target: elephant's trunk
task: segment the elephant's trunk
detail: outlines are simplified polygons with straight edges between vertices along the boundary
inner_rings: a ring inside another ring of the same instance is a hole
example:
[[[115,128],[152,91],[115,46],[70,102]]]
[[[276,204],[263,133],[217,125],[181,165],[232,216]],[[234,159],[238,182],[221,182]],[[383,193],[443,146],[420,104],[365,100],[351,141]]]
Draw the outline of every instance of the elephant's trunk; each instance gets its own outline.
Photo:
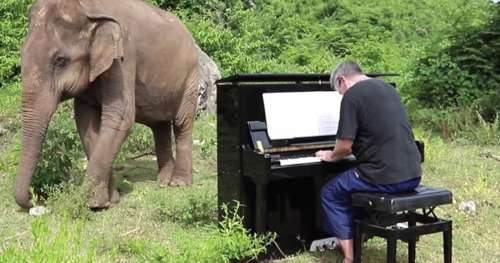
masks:
[[[22,122],[22,143],[21,158],[16,181],[15,196],[16,201],[21,207],[26,208],[32,207],[31,198],[29,190],[38,160],[40,156],[42,144],[46,133],[49,121],[57,106],[58,98],[53,95],[50,99],[50,95],[42,96],[23,91]]]

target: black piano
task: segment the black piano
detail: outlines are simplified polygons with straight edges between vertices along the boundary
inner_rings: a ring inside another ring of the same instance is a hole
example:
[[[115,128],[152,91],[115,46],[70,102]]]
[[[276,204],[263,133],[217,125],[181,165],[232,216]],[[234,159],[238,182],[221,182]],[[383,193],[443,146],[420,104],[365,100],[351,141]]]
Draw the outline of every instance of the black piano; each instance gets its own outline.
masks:
[[[274,232],[278,234],[277,242],[286,253],[308,248],[310,241],[326,237],[322,229],[322,218],[319,198],[321,186],[334,174],[353,166],[355,161],[347,160],[337,163],[327,164],[319,162],[310,162],[297,163],[282,161],[310,156],[319,149],[333,149],[335,141],[335,136],[306,137],[289,140],[270,140],[267,133],[266,119],[262,93],[288,92],[330,91],[329,74],[241,74],[218,80],[217,85],[218,192],[219,220],[222,216],[222,204],[227,204],[234,207],[236,201],[241,204],[239,213],[243,216],[245,228],[257,233]],[[385,74],[369,74],[373,77],[381,76]]]

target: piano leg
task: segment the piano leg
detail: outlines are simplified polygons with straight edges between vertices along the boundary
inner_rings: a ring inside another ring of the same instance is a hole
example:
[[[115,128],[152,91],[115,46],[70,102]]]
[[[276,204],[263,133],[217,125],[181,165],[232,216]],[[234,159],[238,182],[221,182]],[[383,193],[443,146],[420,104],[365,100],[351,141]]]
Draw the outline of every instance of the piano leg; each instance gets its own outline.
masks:
[[[264,234],[266,230],[267,226],[266,224],[267,212],[267,190],[268,184],[267,182],[265,183],[257,183],[256,186],[256,192],[255,215],[255,225],[257,234]]]
[[[314,187],[315,199],[315,203],[313,204],[315,208],[314,210],[315,212],[315,220],[314,224],[315,230],[318,230],[321,234],[323,231],[323,213],[321,205],[321,190],[324,183],[324,179],[320,176],[315,176],[314,178],[313,176]]]

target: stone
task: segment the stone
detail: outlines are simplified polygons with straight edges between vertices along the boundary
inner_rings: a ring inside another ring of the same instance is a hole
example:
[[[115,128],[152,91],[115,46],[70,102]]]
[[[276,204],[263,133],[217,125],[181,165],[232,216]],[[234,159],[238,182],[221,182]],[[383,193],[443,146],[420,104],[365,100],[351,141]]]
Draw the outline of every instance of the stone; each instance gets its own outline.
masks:
[[[476,211],[476,205],[474,201],[464,201],[459,204],[459,210],[467,212],[472,213]]]
[[[202,112],[209,113],[216,113],[216,87],[215,82],[221,78],[221,74],[218,66],[201,48],[197,47],[199,54],[200,78],[198,92],[198,113]]]
[[[7,133],[7,130],[0,125],[0,136],[2,136]]]
[[[43,206],[36,206],[29,209],[29,214],[32,216],[36,216],[34,217],[40,216],[45,214],[50,213],[50,210],[47,208]]]

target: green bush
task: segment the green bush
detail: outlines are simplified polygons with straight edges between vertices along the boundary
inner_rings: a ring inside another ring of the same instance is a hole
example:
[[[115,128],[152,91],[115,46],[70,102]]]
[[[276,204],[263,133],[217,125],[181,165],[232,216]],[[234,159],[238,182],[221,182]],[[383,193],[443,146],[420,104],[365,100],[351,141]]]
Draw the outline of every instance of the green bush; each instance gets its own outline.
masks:
[[[70,180],[72,172],[82,171],[85,162],[84,157],[85,155],[78,136],[73,118],[71,116],[73,111],[70,102],[59,106],[59,110],[53,117],[46,134],[45,140],[42,147],[41,156],[36,168],[32,184],[36,193],[46,196],[50,187],[61,183]]]
[[[205,234],[200,236],[196,236],[196,241],[193,241],[193,237],[183,231],[184,236],[175,248],[166,248],[165,245],[143,240],[131,240],[126,242],[120,246],[122,251],[133,255],[135,260],[142,262],[204,262],[208,263],[215,262],[234,262],[251,261],[251,259],[256,259],[258,255],[266,251],[266,247],[275,239],[275,234],[268,234],[260,236],[251,233],[243,227],[242,219],[236,212],[239,207],[237,204],[234,211],[230,211],[225,207],[225,215],[219,226],[211,224],[203,229]]]
[[[481,144],[490,144],[494,145],[500,143],[500,125],[499,114],[494,120],[490,122],[485,121],[481,114],[477,106],[471,106],[467,107],[449,107],[445,109],[424,108],[414,109],[410,119],[413,125],[441,135],[444,139],[457,139],[462,138]]]
[[[412,83],[413,88],[408,90],[411,95],[425,106],[440,108],[462,106],[468,106],[475,102],[479,104],[479,110],[487,121],[493,121],[500,110],[500,66],[500,21],[500,5],[497,5],[491,19],[485,25],[471,26],[458,31],[452,35],[449,46],[443,50],[420,59],[415,66],[415,77]]]
[[[198,149],[201,155],[201,157],[207,159],[216,157],[217,147],[216,119],[215,115],[203,115],[195,121],[193,133],[193,139],[194,149]]]
[[[35,1],[33,0],[2,0],[0,3],[0,81],[0,88],[14,82],[19,81],[20,67],[20,56],[19,51],[21,44],[21,42],[27,31],[27,15],[29,6]]]
[[[141,124],[134,124],[133,130],[126,139],[122,146],[117,158],[117,162],[124,162],[128,158],[129,158],[149,153],[153,153],[155,149],[154,143],[154,139],[150,128]]]
[[[63,182],[55,186],[48,187],[48,196],[46,204],[52,212],[61,217],[67,217],[71,219],[89,219],[91,215],[91,211],[88,206],[88,202],[91,192],[89,186],[89,182],[84,180],[83,175],[73,176],[71,180]]]
[[[216,195],[205,186],[194,185],[189,189],[177,191],[175,196],[169,193],[165,193],[164,191],[156,192],[151,200],[155,215],[160,221],[164,221],[168,220],[181,223],[187,225],[198,225],[210,223],[216,221],[216,204],[217,202]]]

